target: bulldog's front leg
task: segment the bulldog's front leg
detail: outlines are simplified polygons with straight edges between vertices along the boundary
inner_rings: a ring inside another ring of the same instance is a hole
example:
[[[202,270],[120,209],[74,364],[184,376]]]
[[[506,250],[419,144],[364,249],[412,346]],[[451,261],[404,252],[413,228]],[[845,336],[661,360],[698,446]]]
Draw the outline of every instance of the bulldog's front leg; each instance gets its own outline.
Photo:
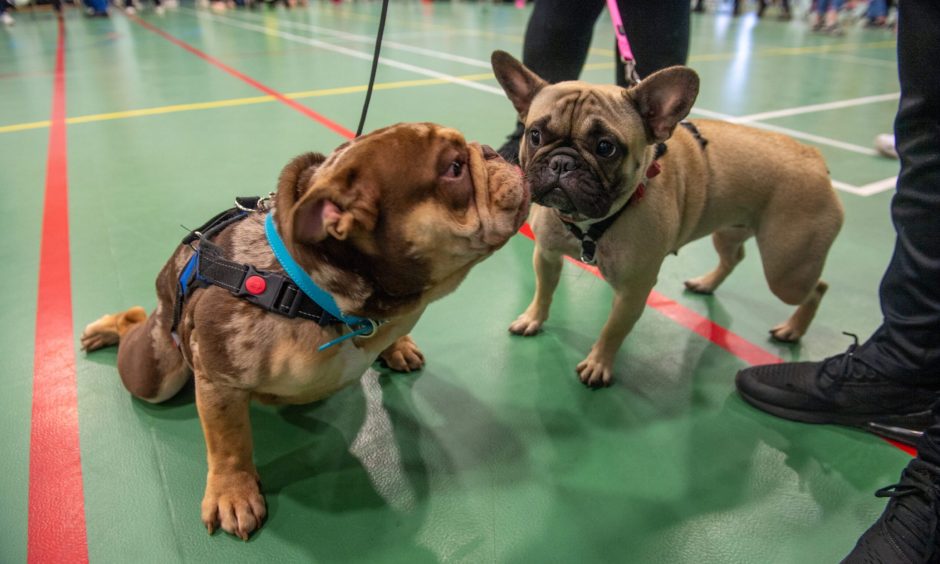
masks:
[[[249,417],[249,392],[210,380],[196,362],[195,380],[197,408],[204,432],[207,449],[208,469],[207,483],[201,510],[202,520],[211,535],[217,525],[227,532],[247,541],[251,532],[260,527],[266,514],[265,502],[260,491],[258,474],[252,459],[252,439]]]
[[[654,279],[641,284],[633,283],[626,287],[616,288],[611,312],[598,339],[594,344],[588,356],[576,366],[576,371],[581,381],[586,385],[593,387],[609,386],[612,381],[614,359],[626,336],[630,332],[644,310],[647,298],[655,283]]]
[[[533,264],[536,275],[536,291],[532,301],[525,311],[510,325],[509,331],[516,335],[530,336],[535,335],[541,328],[548,317],[553,295],[558,285],[563,265],[563,254],[547,250],[536,242],[533,258]]]

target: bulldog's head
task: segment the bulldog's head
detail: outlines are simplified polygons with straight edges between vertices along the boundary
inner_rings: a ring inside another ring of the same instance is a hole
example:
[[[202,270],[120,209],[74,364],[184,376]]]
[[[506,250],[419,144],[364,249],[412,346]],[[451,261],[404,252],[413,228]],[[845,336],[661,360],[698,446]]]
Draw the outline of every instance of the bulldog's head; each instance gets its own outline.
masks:
[[[466,141],[458,131],[429,123],[399,124],[359,137],[337,148],[329,157],[310,153],[295,158],[280,174],[275,215],[280,233],[292,255],[324,289],[333,294],[343,312],[366,317],[387,318],[424,305],[455,289],[473,265],[496,251],[520,228],[527,216],[530,198],[521,173],[488,147]]]
[[[555,208],[575,221],[608,216],[615,202],[624,202],[642,181],[653,158],[653,146],[668,139],[677,125],[689,112],[697,96],[699,84],[698,75],[690,68],[675,66],[654,73],[630,89],[572,81],[549,84],[507,53],[496,50],[492,56],[492,64],[496,77],[525,125],[525,133],[520,145],[520,161],[531,187],[534,203]]]

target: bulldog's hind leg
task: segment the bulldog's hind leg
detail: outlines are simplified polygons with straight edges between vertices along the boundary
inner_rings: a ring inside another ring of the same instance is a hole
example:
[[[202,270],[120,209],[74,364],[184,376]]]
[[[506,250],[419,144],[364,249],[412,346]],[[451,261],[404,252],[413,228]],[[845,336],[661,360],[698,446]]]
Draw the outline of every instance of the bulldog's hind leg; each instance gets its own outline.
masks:
[[[759,230],[756,237],[762,260],[764,272],[771,291],[785,303],[798,306],[790,318],[772,328],[769,333],[775,339],[786,342],[795,342],[805,334],[828,287],[820,278],[826,256],[838,230],[838,225],[833,229],[824,225],[814,224],[795,225],[798,221],[791,220],[788,225],[776,225],[781,229],[765,229],[763,225]]]
[[[118,344],[118,370],[124,385],[133,395],[148,402],[157,403],[170,398],[180,390],[189,378],[190,372],[180,352],[173,341],[160,308],[148,317],[142,307],[135,307],[123,312],[106,315],[87,326],[81,337],[82,347],[87,351]]]
[[[703,294],[712,294],[733,270],[738,263],[744,258],[744,242],[754,234],[752,229],[741,226],[721,229],[714,232],[712,236],[714,246],[719,256],[719,264],[713,271],[705,275],[685,281],[686,288],[693,292]]]

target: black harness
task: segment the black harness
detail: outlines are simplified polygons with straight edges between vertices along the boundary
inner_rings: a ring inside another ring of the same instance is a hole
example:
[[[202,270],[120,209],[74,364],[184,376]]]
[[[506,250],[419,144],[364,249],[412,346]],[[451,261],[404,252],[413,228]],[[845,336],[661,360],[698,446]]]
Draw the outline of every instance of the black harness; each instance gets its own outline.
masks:
[[[197,289],[214,285],[226,289],[235,296],[263,309],[290,318],[299,317],[313,321],[322,326],[343,323],[309,297],[283,272],[257,270],[254,266],[225,259],[225,251],[210,240],[229,226],[253,213],[267,213],[267,198],[258,197],[238,197],[235,207],[219,213],[200,227],[192,231],[182,240],[182,244],[189,246],[194,252],[179,276],[171,333],[178,344],[177,328],[181,320],[184,303]],[[198,246],[193,245],[198,240]]]

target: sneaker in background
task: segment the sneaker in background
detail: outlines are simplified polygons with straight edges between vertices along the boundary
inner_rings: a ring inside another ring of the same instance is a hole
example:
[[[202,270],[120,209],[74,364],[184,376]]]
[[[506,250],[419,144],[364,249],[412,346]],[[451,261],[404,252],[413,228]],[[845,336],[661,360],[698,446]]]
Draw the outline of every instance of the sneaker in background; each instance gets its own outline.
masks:
[[[14,25],[15,21],[13,17],[7,12],[3,12],[0,16],[0,21],[5,25],[10,26]]]

